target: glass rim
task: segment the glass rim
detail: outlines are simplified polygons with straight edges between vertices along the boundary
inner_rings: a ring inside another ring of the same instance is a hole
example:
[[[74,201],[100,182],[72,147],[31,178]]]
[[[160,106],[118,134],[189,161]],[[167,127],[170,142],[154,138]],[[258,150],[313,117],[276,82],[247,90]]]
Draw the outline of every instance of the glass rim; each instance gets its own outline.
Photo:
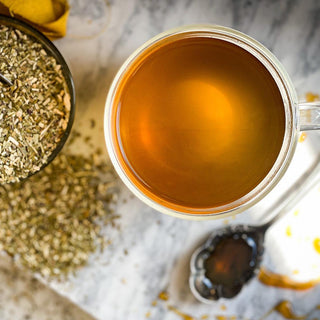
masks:
[[[265,47],[254,39],[234,29],[216,25],[210,25],[198,24],[175,28],[159,34],[146,42],[131,54],[121,67],[114,78],[109,90],[105,105],[104,126],[105,140],[110,159],[114,166],[117,173],[128,188],[141,200],[151,207],[160,212],[184,219],[203,220],[225,217],[241,212],[255,204],[270,192],[284,174],[292,158],[298,138],[299,124],[299,119],[297,115],[297,109],[298,101],[295,89],[288,75],[276,57]],[[127,175],[119,160],[115,150],[114,139],[112,129],[112,114],[115,95],[123,77],[132,64],[146,51],[170,37],[187,36],[188,34],[193,37],[198,36],[205,36],[223,40],[230,42],[244,49],[260,61],[266,68],[272,76],[276,83],[282,97],[285,111],[285,132],[282,146],[277,158],[271,169],[261,182],[257,186],[244,196],[236,200],[224,205],[211,208],[190,208],[179,205],[173,204],[160,198],[162,203],[160,203],[148,197]],[[168,203],[170,207],[163,204]]]

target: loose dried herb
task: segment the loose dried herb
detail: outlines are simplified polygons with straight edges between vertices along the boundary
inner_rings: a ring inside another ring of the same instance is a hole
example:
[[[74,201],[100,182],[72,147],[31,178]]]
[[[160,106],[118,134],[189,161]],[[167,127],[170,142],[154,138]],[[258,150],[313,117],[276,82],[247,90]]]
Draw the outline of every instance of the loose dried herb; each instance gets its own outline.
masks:
[[[61,67],[54,58],[47,53],[42,44],[38,42],[32,37],[12,27],[0,26],[0,73],[12,82],[14,86],[8,86],[0,82],[0,184],[16,182],[39,170],[47,161],[66,130],[70,113],[70,97],[67,85],[62,73]]]
[[[79,267],[84,265],[87,261],[90,253],[99,248],[103,248],[105,241],[100,229],[101,224],[113,224],[116,216],[110,208],[110,202],[115,195],[114,182],[115,177],[110,165],[102,162],[97,154],[88,157],[67,155],[62,153],[49,165],[41,172],[19,183],[0,186],[0,248],[15,258],[23,265],[45,276],[60,276],[73,272]]]

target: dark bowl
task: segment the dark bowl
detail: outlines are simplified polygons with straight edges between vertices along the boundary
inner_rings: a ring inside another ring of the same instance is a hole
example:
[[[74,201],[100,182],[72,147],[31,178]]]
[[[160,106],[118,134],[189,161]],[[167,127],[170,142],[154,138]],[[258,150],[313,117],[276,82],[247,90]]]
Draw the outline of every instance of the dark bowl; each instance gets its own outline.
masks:
[[[29,174],[28,177],[21,179],[21,181],[39,172],[52,162],[62,149],[67,139],[70,134],[74,119],[75,113],[75,91],[73,79],[70,71],[65,60],[59,51],[56,47],[47,37],[30,25],[24,22],[14,18],[0,15],[0,25],[4,25],[12,27],[22,31],[28,35],[33,37],[40,43],[42,44],[47,53],[55,58],[58,64],[60,64],[62,68],[62,72],[67,84],[69,90],[70,98],[70,113],[67,127],[63,135],[58,143],[56,147],[48,158],[47,162],[43,164],[39,171],[34,172]]]

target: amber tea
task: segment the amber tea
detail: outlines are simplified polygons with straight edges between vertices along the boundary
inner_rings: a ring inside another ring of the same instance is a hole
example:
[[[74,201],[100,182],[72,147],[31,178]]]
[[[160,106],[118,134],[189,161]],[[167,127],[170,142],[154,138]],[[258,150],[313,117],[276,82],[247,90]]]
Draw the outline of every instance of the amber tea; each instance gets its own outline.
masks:
[[[282,98],[276,83],[269,72],[260,61],[244,49],[224,40],[198,36],[194,36],[161,43],[150,51],[140,56],[125,73],[118,86],[114,101],[114,111],[113,131],[117,141],[117,153],[127,175],[148,197],[161,204],[203,209],[225,205],[243,197],[256,187],[266,176],[276,161],[283,142],[285,130],[285,112]]]

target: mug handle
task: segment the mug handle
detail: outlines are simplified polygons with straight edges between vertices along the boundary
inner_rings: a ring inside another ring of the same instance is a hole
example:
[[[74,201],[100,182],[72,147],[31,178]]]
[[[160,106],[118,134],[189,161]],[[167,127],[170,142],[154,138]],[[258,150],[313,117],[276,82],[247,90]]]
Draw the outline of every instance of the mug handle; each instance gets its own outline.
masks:
[[[298,108],[299,108],[300,118],[300,131],[319,130],[320,128],[320,101],[316,101],[318,102],[309,102],[299,103]]]

